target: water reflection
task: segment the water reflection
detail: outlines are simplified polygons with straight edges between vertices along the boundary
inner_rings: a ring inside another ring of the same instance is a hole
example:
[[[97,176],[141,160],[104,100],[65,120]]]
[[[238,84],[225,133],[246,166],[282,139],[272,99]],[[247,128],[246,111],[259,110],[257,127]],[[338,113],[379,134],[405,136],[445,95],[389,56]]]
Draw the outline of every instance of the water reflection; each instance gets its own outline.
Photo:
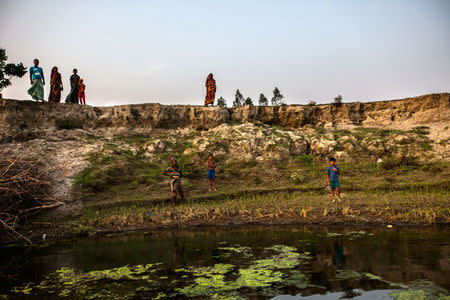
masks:
[[[90,271],[105,270],[127,266],[134,270],[133,266],[162,263],[148,275],[155,284],[153,290],[136,294],[135,290],[139,283],[116,282],[136,298],[144,297],[157,292],[175,298],[182,296],[179,291],[203,276],[206,282],[216,279],[215,286],[234,284],[236,288],[222,292],[228,295],[238,295],[253,298],[268,298],[279,295],[276,299],[291,298],[282,294],[328,297],[333,300],[340,297],[357,299],[372,296],[383,297],[390,294],[393,290],[402,288],[401,284],[413,284],[421,290],[425,282],[416,280],[428,280],[443,288],[450,289],[449,228],[420,230],[402,229],[395,231],[376,230],[356,231],[352,228],[336,228],[254,227],[256,228],[218,230],[214,229],[187,231],[157,231],[145,233],[117,235],[95,239],[82,239],[40,248],[32,248],[26,252],[20,248],[0,248],[0,295],[9,293],[11,287],[26,282],[41,282],[47,275],[63,267],[68,267],[81,277],[87,277]],[[209,276],[207,267],[222,266],[227,272]],[[274,248],[274,245],[282,245],[286,248]],[[258,285],[262,280],[268,284]],[[293,264],[289,259],[299,261]]]
[[[337,269],[341,269],[343,266],[344,261],[345,257],[344,256],[343,237],[344,236],[340,235],[339,236],[332,238],[334,239],[333,252],[333,263]]]

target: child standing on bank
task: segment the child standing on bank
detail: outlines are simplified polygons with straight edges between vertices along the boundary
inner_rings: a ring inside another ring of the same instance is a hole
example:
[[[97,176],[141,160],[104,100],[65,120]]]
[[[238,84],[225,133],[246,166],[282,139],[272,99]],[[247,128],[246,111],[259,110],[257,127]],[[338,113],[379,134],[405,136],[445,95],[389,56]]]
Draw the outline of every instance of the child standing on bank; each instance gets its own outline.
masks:
[[[209,187],[209,192],[211,192],[211,183],[212,183],[214,187],[214,191],[216,191],[215,179],[216,175],[215,172],[216,164],[213,158],[212,154],[209,154],[207,164],[208,171]]]
[[[85,98],[85,87],[86,87],[84,83],[83,84],[83,79],[80,79],[79,81],[78,96],[80,105],[86,105]]]
[[[334,191],[336,190],[336,194],[339,202],[341,201],[340,197],[339,186],[339,181],[340,171],[339,167],[334,163],[336,163],[336,159],[332,156],[329,160],[330,165],[327,170],[326,174],[327,174],[328,185],[330,186],[332,197],[333,198],[332,202],[335,202],[335,195]]]

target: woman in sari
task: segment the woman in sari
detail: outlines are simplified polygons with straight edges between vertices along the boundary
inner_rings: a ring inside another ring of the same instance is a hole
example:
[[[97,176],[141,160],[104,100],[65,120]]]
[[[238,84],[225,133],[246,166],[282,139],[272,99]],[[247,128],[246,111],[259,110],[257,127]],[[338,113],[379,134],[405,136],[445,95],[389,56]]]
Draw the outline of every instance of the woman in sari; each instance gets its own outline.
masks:
[[[209,104],[213,105],[215,97],[216,87],[216,83],[213,77],[213,75],[214,74],[210,73],[207,78],[205,85],[207,90],[207,93],[205,99],[205,106],[207,106]]]
[[[51,75],[51,80],[50,85],[51,83],[49,98],[48,97],[49,102],[58,103],[60,102],[61,96],[61,91],[63,90],[63,86],[61,78],[61,74],[58,72],[58,68],[56,66],[52,68]]]
[[[70,78],[71,91],[70,92],[66,98],[66,103],[73,103],[78,104],[78,97],[79,81],[80,77],[77,74],[77,69],[73,69],[73,73]]]

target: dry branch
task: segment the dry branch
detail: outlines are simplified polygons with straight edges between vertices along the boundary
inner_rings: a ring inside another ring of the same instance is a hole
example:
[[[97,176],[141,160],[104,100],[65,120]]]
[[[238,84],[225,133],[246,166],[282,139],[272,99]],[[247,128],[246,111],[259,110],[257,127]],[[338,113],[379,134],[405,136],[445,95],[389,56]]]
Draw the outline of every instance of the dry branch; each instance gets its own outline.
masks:
[[[30,240],[16,231],[16,227],[18,223],[25,220],[30,216],[38,213],[44,209],[55,208],[63,203],[51,197],[50,193],[51,185],[51,181],[48,175],[52,167],[44,167],[42,160],[30,159],[25,159],[19,156],[15,157],[6,157],[0,154],[0,223],[6,231],[12,233],[16,238],[20,238],[30,242]]]

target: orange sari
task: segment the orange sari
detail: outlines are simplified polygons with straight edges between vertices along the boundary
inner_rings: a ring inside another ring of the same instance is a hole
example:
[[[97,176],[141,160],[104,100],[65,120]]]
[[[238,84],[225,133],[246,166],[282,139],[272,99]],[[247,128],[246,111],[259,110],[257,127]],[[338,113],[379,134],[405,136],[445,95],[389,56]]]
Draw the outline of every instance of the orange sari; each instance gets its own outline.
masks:
[[[216,83],[214,79],[213,78],[213,74],[209,74],[208,76],[205,84],[207,92],[205,99],[205,106],[207,106],[209,104],[213,105],[215,97],[216,87]]]

